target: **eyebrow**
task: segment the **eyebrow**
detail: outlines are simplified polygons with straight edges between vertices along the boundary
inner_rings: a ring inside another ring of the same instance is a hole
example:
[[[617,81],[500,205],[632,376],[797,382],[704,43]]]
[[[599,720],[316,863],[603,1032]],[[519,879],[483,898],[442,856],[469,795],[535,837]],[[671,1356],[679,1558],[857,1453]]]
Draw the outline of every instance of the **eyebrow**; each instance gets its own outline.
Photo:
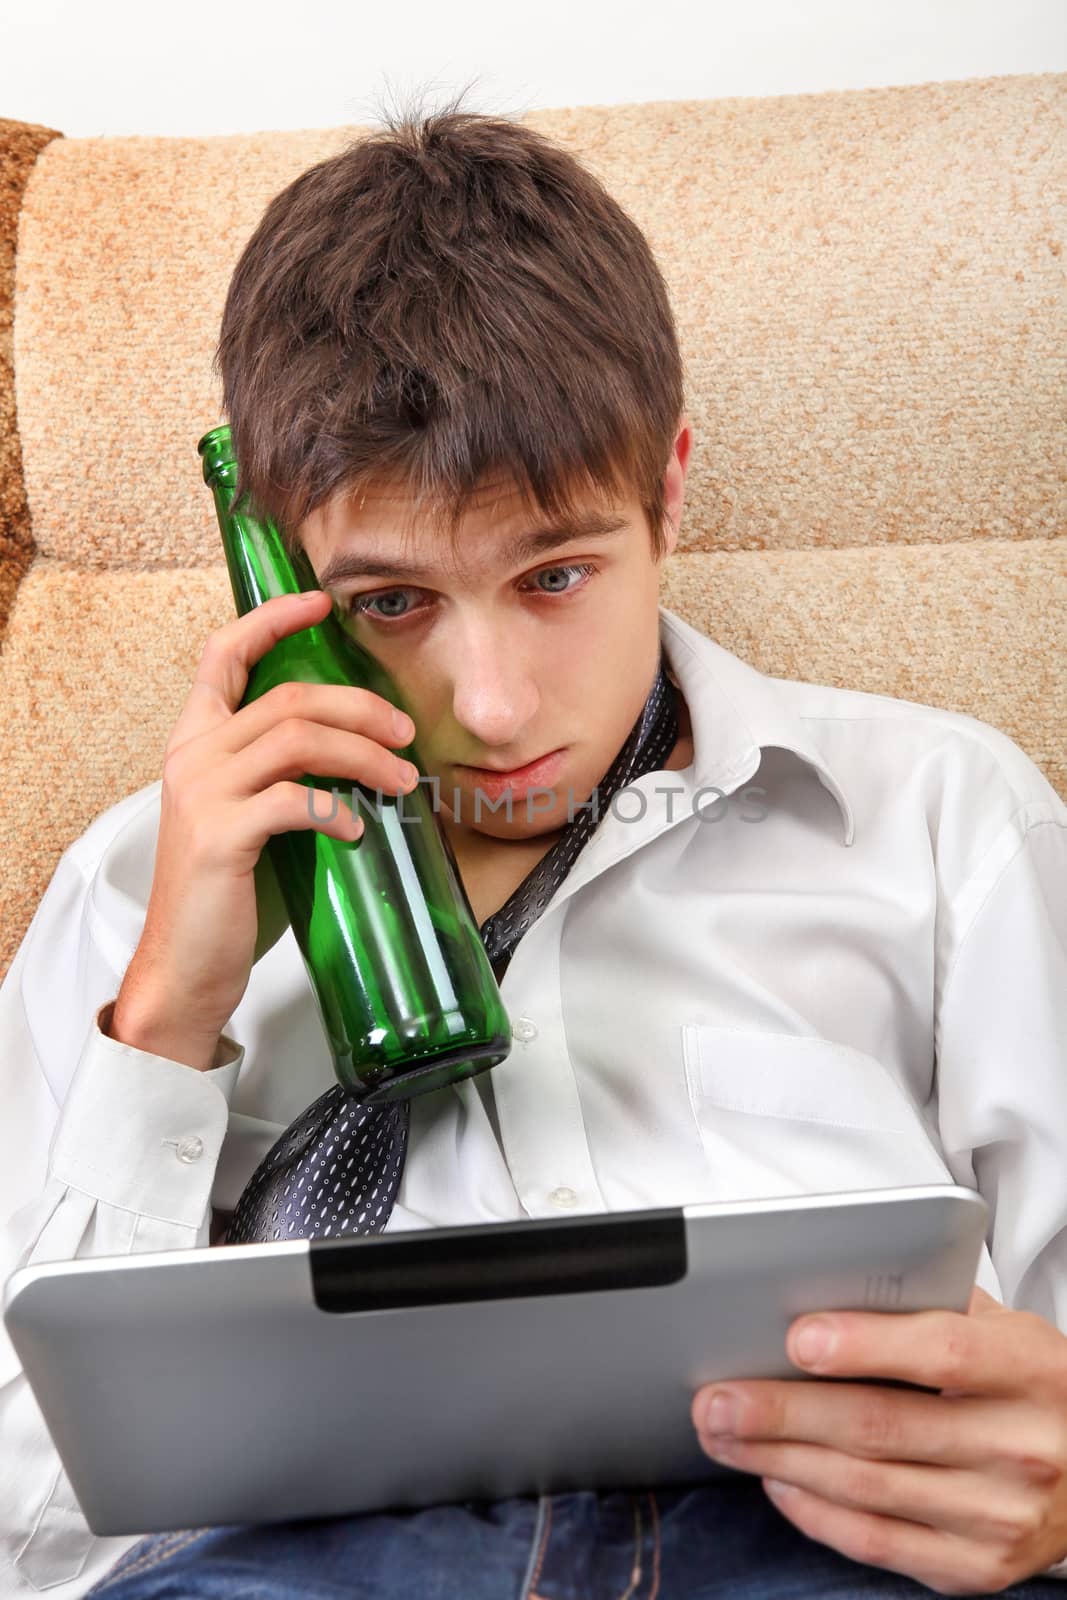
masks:
[[[564,524],[529,531],[511,541],[503,549],[503,560],[508,565],[518,564],[555,549],[578,538],[603,538],[616,533],[628,526],[625,516],[589,513]],[[318,576],[319,587],[328,589],[344,579],[355,577],[398,577],[423,578],[435,576],[433,570],[391,555],[352,550],[332,556]]]

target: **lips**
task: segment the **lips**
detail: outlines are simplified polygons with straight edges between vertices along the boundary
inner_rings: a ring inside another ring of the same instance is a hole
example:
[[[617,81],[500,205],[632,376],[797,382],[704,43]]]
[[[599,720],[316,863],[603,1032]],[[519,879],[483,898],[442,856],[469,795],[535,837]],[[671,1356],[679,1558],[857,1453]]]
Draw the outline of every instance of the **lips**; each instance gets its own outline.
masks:
[[[490,798],[494,798],[506,792],[521,793],[530,788],[550,786],[558,772],[565,755],[565,749],[558,749],[518,768],[503,772],[469,766],[459,766],[455,769],[457,777],[467,786],[478,788]]]

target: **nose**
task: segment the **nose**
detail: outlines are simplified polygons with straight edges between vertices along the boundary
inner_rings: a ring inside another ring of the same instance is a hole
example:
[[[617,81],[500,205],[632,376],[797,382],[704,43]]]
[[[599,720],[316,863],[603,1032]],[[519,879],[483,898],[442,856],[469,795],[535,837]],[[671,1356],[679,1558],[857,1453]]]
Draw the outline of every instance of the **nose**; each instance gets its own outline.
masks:
[[[462,638],[455,640],[450,672],[453,682],[453,714],[457,722],[481,748],[477,753],[488,754],[494,750],[521,757],[526,753],[522,734],[539,709],[540,693],[529,661],[511,630],[482,627],[465,629]]]

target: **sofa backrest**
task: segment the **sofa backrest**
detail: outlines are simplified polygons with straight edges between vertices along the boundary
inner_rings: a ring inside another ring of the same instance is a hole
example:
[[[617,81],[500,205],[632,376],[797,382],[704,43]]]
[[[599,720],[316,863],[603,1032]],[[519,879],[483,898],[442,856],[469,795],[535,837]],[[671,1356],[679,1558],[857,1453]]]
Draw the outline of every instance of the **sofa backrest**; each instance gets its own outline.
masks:
[[[523,119],[578,152],[645,230],[672,290],[684,358],[694,442],[680,544],[661,577],[664,603],[767,673],[861,688],[965,712],[1005,730],[1067,797],[1067,682],[1062,649],[1067,613],[1067,494],[1064,329],[1067,74],[1039,74],[835,93],[534,111]],[[195,441],[221,417],[211,364],[229,272],[268,200],[300,171],[362,133],[358,128],[203,138],[79,138],[0,122],[0,169],[9,177],[0,233],[0,566],[0,973],[5,971],[63,850],[103,808],[159,777],[164,743],[187,693],[206,635],[232,615],[232,601]]]

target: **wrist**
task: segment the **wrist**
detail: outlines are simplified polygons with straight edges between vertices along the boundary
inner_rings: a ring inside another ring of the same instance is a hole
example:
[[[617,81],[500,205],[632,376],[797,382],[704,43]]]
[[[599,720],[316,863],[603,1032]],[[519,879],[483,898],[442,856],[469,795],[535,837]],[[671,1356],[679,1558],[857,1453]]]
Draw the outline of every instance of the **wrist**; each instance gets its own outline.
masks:
[[[200,1071],[212,1070],[221,1034],[198,1035],[192,1032],[163,1007],[143,997],[124,996],[121,989],[108,1017],[106,1013],[101,1019],[108,1038],[146,1053],[157,1055]]]

